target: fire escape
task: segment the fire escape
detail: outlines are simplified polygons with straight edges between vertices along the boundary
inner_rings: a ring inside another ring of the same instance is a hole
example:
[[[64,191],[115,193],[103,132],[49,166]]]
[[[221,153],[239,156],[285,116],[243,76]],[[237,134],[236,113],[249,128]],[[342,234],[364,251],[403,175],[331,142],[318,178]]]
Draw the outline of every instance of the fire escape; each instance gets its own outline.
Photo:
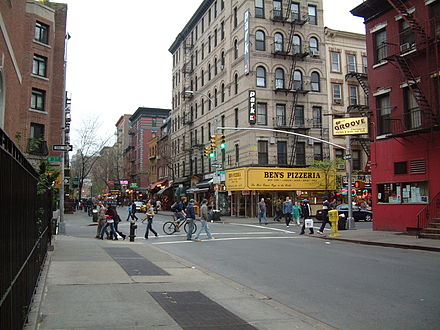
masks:
[[[397,11],[415,35],[415,41],[413,45],[405,43],[401,44],[400,39],[398,44],[387,42],[387,45],[392,46],[391,49],[396,51],[391,51],[392,54],[385,59],[388,60],[396,66],[402,75],[420,110],[420,113],[423,118],[419,128],[431,128],[440,124],[440,120],[434,109],[430,104],[421,86],[423,77],[419,77],[415,74],[416,68],[411,63],[411,51],[417,50],[416,55],[426,51],[427,61],[434,60],[438,63],[438,57],[429,59],[432,46],[438,43],[435,33],[428,35],[425,29],[415,18],[411,11],[406,6],[402,0],[387,0],[390,5]],[[397,127],[395,122],[393,132],[398,134],[416,128],[409,123],[413,118],[406,118],[403,121],[400,119]]]
[[[309,19],[300,17],[299,14],[292,11],[292,5],[293,1],[289,0],[284,16],[281,8],[274,8],[272,15],[272,21],[275,23],[280,23],[284,25],[289,25],[289,33],[286,45],[278,43],[274,43],[273,55],[276,57],[290,60],[290,66],[288,75],[289,79],[287,87],[283,81],[282,85],[277,83],[277,77],[275,77],[275,92],[284,92],[293,96],[291,110],[286,117],[286,127],[278,126],[278,128],[290,129],[301,134],[306,134],[310,128],[304,117],[300,118],[296,118],[296,111],[300,95],[304,96],[310,91],[305,88],[302,78],[297,76],[296,70],[298,61],[304,61],[308,55],[317,56],[317,54],[305,49],[302,44],[294,44],[294,38],[297,28],[301,28]],[[298,142],[298,136],[294,135],[290,160],[290,165],[306,165],[304,164],[296,164],[296,154]]]

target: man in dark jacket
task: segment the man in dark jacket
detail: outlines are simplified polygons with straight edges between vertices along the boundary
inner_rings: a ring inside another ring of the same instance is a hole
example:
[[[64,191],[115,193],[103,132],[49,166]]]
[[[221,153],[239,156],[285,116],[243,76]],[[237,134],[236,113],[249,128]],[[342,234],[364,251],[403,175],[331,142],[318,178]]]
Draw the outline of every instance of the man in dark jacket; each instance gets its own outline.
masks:
[[[322,223],[320,229],[318,230],[318,234],[323,234],[324,229],[327,223],[331,224],[329,220],[328,213],[328,211],[332,209],[332,206],[327,197],[324,197],[324,200],[322,210]]]
[[[186,208],[186,218],[188,222],[188,229],[187,236],[187,240],[192,240],[192,235],[194,228],[195,215],[194,204],[195,200],[193,199],[192,198],[189,202],[188,206]]]
[[[301,208],[301,213],[303,217],[304,221],[303,220],[303,225],[301,230],[300,235],[303,235],[305,232],[305,219],[309,219],[311,215],[311,209],[309,203],[310,202],[306,199],[302,201]],[[309,227],[310,233],[310,234],[314,234],[314,231],[312,226],[310,229]]]

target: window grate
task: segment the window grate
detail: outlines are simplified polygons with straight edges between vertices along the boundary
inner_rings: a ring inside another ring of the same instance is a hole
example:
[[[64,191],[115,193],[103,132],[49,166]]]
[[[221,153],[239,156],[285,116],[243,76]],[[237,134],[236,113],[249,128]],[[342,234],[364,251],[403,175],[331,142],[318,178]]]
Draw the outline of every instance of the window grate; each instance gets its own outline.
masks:
[[[411,160],[410,163],[410,173],[413,174],[422,173],[426,173],[426,163],[424,159],[422,160]]]

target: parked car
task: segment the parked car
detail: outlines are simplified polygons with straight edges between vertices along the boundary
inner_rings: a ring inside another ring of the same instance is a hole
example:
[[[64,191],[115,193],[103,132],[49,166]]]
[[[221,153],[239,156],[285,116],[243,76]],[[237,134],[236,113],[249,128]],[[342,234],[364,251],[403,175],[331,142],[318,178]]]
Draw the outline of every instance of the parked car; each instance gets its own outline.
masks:
[[[361,209],[359,206],[353,206],[353,216],[355,221],[368,221],[368,222],[372,221],[373,217],[373,215],[372,211],[368,210]],[[348,219],[348,204],[339,204],[341,205],[337,205],[336,209],[338,210],[340,217],[341,215]],[[318,210],[316,213],[316,219],[322,221],[322,210]]]
[[[140,212],[146,212],[141,210],[145,208],[144,204],[145,206],[145,203],[141,201],[136,201],[134,202],[136,206],[136,212],[142,211]]]

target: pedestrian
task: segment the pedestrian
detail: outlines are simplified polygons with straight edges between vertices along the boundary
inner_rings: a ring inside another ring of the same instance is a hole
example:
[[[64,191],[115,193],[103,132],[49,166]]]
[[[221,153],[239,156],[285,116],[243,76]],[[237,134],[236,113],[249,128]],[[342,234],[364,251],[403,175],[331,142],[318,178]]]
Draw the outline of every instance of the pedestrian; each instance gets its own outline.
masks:
[[[310,202],[306,199],[305,198],[302,202],[301,209],[301,214],[303,218],[303,225],[301,230],[300,235],[303,235],[305,232],[305,228],[306,224],[304,223],[306,222],[305,220],[310,218],[311,214],[311,208],[308,202]],[[309,227],[310,234],[314,234],[314,231],[312,226],[310,229]]]
[[[199,237],[202,231],[205,230],[206,236],[207,234],[208,239],[215,239],[212,235],[209,230],[208,223],[208,217],[209,219],[208,212],[208,208],[207,203],[208,203],[207,199],[203,199],[202,201],[202,205],[200,211],[201,217],[200,219],[201,223],[201,227],[196,235],[194,239],[196,241],[201,241]]]
[[[110,204],[107,204],[107,209],[105,214],[106,218],[106,223],[101,230],[99,239],[100,238],[102,241],[104,234],[105,230],[106,232],[107,227],[110,227],[111,234],[114,240],[118,240],[114,226],[114,219],[116,215],[115,214],[114,210],[112,209]]]
[[[292,219],[293,213],[293,204],[289,196],[287,196],[285,201],[283,204],[283,213],[285,218],[286,226],[287,227],[289,227],[289,225]]]
[[[296,222],[297,226],[300,226],[300,224],[301,210],[300,205],[298,201],[296,201],[293,207],[293,220]]]
[[[112,206],[113,209],[115,214],[114,223],[115,232],[125,240],[126,239],[126,235],[120,231],[119,232],[118,226],[121,221],[121,219],[118,213],[117,212],[117,208]]]
[[[106,209],[102,203],[103,202],[99,202],[98,205],[98,223],[96,235],[96,238],[100,238],[100,233],[106,222],[105,214],[106,210]]]
[[[157,239],[158,237],[158,233],[154,230],[152,226],[154,215],[155,215],[153,206],[149,203],[147,204],[147,208],[146,217],[141,221],[143,224],[146,219],[147,221],[147,226],[145,234],[145,239],[149,239],[148,238],[149,231],[150,231],[154,234]]]
[[[189,202],[188,206],[186,208],[186,220],[188,221],[188,225],[187,240],[192,240],[192,235],[194,228],[195,212],[194,208],[194,204],[195,200],[193,199],[192,198]]]
[[[261,226],[261,222],[262,218],[264,220],[264,224],[267,225],[266,209],[266,204],[264,198],[261,198],[260,202],[256,205],[258,205],[258,221]]]
[[[156,204],[156,208],[157,212],[156,212],[157,214],[160,210],[161,212],[161,204],[162,204],[160,200],[157,200]]]
[[[281,217],[282,219],[283,213],[283,202],[281,198],[279,198],[277,202],[275,204],[275,216],[274,221],[280,222]]]
[[[131,215],[132,220],[138,221],[138,217],[136,215],[136,205],[134,201],[130,206],[129,204],[129,214],[127,218],[127,222],[129,218]]]
[[[324,229],[327,223],[329,223],[331,226],[330,220],[329,222],[328,212],[332,207],[330,203],[327,198],[328,197],[324,197],[324,200],[322,208],[322,223],[320,228],[318,231],[319,234],[323,234]]]

